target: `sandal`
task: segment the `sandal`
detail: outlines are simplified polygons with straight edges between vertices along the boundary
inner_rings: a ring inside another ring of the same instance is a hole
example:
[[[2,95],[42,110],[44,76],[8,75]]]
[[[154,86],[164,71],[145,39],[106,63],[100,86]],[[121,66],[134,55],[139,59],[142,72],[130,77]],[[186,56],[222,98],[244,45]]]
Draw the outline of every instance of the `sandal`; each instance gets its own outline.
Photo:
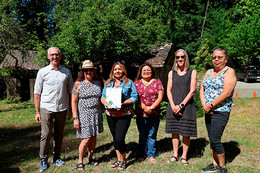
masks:
[[[84,166],[83,163],[77,163],[75,170],[79,171],[83,171],[84,170]],[[80,170],[81,169],[83,170]]]
[[[187,159],[183,158],[181,158],[180,161],[183,165],[189,165],[189,163]]]
[[[121,171],[125,170],[126,168],[126,162],[124,161],[119,161],[118,170]]]
[[[110,165],[110,167],[115,168],[119,166],[120,162],[121,161],[116,160],[115,162]]]
[[[94,159],[92,159],[87,163],[90,165],[94,166],[98,166],[99,165],[99,161]]]
[[[178,161],[178,158],[174,156],[171,156],[171,157],[168,161],[167,163],[171,163],[172,162],[173,163]]]

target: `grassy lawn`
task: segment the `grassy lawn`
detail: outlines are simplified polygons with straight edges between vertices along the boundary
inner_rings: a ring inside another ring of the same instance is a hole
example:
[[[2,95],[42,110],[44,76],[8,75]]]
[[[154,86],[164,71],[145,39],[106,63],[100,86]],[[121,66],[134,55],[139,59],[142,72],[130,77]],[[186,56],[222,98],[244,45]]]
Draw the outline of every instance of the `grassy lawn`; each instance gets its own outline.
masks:
[[[0,134],[1,138],[0,143],[0,172],[38,172],[40,163],[39,156],[40,125],[36,123],[34,119],[35,113],[33,106],[30,102],[25,102],[18,104],[7,104],[3,101],[0,101]],[[222,139],[226,152],[227,165],[229,172],[260,172],[260,151],[259,147],[260,141],[259,131],[260,127],[260,99],[240,99],[234,99],[234,104],[228,124],[226,128]],[[135,119],[133,119],[126,137],[126,142],[128,147],[127,158],[127,162],[128,166],[125,172],[199,172],[205,166],[211,163],[211,159],[209,146],[209,142],[203,117],[197,119],[198,133],[198,138],[192,138],[189,153],[190,166],[184,166],[180,163],[174,163],[168,164],[167,161],[172,154],[172,148],[170,135],[165,134],[165,120],[161,121],[158,133],[157,144],[157,153],[156,157],[158,162],[155,166],[146,161],[140,164],[136,161],[138,142],[138,134]],[[85,166],[85,171],[92,172],[120,172],[108,166],[117,158],[113,149],[112,137],[108,128],[106,120],[104,118],[104,131],[97,139],[97,145],[94,157],[102,161],[98,167],[90,166]],[[73,170],[76,165],[78,156],[78,148],[80,140],[75,137],[76,132],[73,128],[73,121],[68,121],[66,127],[64,136],[62,158],[66,161],[66,165],[59,167],[53,165],[45,172],[74,172]],[[51,151],[49,161],[53,161]]]

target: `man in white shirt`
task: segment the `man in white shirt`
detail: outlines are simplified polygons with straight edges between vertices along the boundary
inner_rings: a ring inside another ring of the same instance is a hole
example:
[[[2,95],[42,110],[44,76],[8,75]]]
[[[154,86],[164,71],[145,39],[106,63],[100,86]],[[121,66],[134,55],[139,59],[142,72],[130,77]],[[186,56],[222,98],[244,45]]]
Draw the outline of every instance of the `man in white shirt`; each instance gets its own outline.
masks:
[[[70,120],[72,116],[70,106],[70,96],[72,88],[73,82],[72,76],[70,70],[60,65],[60,61],[62,56],[59,49],[56,47],[52,47],[48,49],[48,58],[50,61],[49,65],[39,70],[37,74],[34,90],[34,100],[36,112],[35,119],[37,123],[41,123],[41,129],[40,152],[39,154],[41,159],[40,172],[48,169],[48,155],[50,147],[50,142],[52,134],[52,129],[54,125],[53,154],[53,161],[56,165],[61,166],[66,163],[60,159],[60,154],[62,147],[62,143],[64,128],[66,120],[66,116],[68,112],[67,120]],[[53,118],[55,120],[53,123]]]

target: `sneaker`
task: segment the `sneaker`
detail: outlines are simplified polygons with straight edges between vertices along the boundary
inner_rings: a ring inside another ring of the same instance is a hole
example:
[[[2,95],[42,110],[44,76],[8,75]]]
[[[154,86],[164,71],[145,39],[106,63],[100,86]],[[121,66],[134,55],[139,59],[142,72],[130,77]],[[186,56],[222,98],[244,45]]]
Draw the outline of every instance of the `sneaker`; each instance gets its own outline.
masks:
[[[228,173],[228,172],[227,168],[226,168],[219,166],[217,168],[219,173]]]
[[[201,171],[206,173],[215,172],[219,169],[217,169],[217,166],[216,166],[212,163],[211,164],[201,170]]]
[[[47,159],[42,159],[41,162],[40,166],[40,170],[38,171],[42,172],[48,169],[48,164]]]
[[[54,163],[58,166],[66,165],[65,164],[65,162],[59,158],[58,159],[54,159],[53,163]]]

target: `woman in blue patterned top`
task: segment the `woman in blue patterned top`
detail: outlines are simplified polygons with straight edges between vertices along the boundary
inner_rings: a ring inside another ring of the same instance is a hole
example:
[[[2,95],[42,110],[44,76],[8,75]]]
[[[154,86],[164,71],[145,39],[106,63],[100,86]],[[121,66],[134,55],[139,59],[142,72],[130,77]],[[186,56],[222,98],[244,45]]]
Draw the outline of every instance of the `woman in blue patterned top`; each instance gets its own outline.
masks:
[[[207,129],[210,142],[210,146],[212,154],[213,163],[202,169],[203,172],[213,172],[211,171],[227,172],[227,168],[225,166],[225,152],[222,144],[221,143],[221,138],[226,125],[228,121],[231,109],[233,92],[237,81],[234,69],[230,68],[226,64],[228,60],[228,55],[226,50],[222,48],[218,48],[213,51],[212,62],[214,68],[207,71],[202,82],[200,92],[200,98],[203,109],[205,113],[205,121]]]

